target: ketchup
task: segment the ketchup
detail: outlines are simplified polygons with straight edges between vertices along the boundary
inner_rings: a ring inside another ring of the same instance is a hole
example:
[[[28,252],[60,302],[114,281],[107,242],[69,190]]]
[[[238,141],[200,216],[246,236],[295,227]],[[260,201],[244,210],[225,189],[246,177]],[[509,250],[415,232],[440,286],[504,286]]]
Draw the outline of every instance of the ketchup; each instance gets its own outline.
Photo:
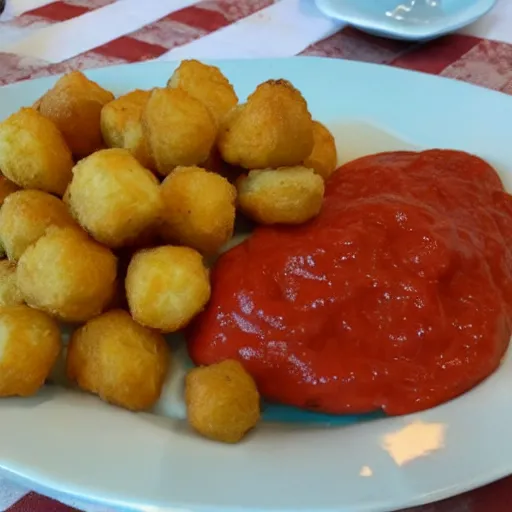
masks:
[[[298,227],[259,227],[248,240],[221,256],[212,273],[212,299],[204,312],[197,318],[188,334],[189,354],[196,364],[208,365],[230,358],[239,360],[254,377],[262,395],[269,400],[327,413],[364,413],[380,409],[390,415],[405,414],[435,406],[453,398],[475,386],[495,370],[507,348],[511,332],[512,294],[512,202],[494,169],[483,160],[463,152],[444,150],[417,152],[391,152],[364,157],[344,165],[328,180],[323,210],[315,220]]]

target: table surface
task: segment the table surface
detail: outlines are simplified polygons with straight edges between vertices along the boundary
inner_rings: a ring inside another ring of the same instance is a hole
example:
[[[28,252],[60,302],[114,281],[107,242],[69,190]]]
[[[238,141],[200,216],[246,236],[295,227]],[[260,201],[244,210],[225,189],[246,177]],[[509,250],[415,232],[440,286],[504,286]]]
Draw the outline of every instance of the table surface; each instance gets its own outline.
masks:
[[[0,85],[76,69],[86,69],[129,62],[137,62],[168,55],[199,56],[201,40],[213,34],[222,35],[232,48],[241,45],[236,35],[243,32],[246,56],[290,56],[296,54],[356,60],[384,64],[457,79],[512,94],[512,0],[499,0],[494,10],[480,21],[462,31],[425,44],[392,41],[369,36],[351,28],[320,19],[319,13],[309,12],[311,20],[299,18],[298,0],[282,0],[279,13],[273,0],[208,0],[200,2],[177,0],[135,2],[129,0],[103,0],[8,0],[4,14],[0,18]],[[412,509],[408,512],[505,512],[512,509],[512,477],[475,491],[438,503]],[[0,510],[12,512],[62,512],[88,508],[75,502],[62,503],[40,495],[0,478]],[[88,37],[76,40],[61,52],[57,45],[35,45],[43,36],[56,42],[70,29],[76,30],[77,23]],[[111,23],[120,2],[125,9],[146,7],[145,15],[126,17],[127,23]],[[263,26],[273,43],[262,48],[258,45],[250,46],[251,30],[262,30]],[[297,33],[276,30],[280,22],[296,15]],[[221,37],[216,37],[218,57],[224,57],[227,46],[222,45]],[[102,31],[88,30],[93,12],[95,26],[102,26]],[[88,511],[106,512],[105,508],[89,506]],[[312,27],[309,32],[298,25],[305,22]],[[138,18],[139,27],[129,23]]]

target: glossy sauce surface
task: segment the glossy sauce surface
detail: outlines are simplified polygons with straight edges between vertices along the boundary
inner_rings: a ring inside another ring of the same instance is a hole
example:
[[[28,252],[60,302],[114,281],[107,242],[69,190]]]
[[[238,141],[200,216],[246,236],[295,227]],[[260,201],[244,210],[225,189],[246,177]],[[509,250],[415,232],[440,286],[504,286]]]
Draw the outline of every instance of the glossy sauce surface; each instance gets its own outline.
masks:
[[[207,309],[198,317],[188,333],[188,351],[196,364],[209,364],[229,358],[239,359],[255,378],[262,395],[269,400],[328,413],[362,413],[383,409],[388,415],[403,414],[435,406],[472,388],[496,369],[508,345],[511,332],[512,292],[512,201],[493,168],[479,158],[458,151],[432,150],[423,152],[393,152],[367,156],[344,165],[328,180],[323,211],[314,221],[299,227],[259,227],[248,240],[224,254],[218,261],[212,274],[213,294]]]

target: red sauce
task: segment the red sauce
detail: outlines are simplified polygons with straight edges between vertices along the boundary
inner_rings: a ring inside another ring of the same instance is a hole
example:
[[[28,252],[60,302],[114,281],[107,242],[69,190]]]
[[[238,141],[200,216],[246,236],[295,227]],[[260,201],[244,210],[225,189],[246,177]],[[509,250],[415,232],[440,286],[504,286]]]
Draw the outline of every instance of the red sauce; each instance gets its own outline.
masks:
[[[342,166],[328,182],[324,207],[317,219],[298,228],[270,227],[257,229],[250,239],[223,255],[213,271],[213,295],[210,303],[189,332],[189,353],[196,364],[211,364],[231,357],[240,360],[255,378],[262,395],[270,400],[329,413],[361,413],[382,409],[389,415],[403,414],[435,406],[472,388],[495,370],[508,346],[511,330],[512,296],[512,202],[492,167],[479,158],[457,151],[433,150],[422,152],[396,152],[367,156]]]

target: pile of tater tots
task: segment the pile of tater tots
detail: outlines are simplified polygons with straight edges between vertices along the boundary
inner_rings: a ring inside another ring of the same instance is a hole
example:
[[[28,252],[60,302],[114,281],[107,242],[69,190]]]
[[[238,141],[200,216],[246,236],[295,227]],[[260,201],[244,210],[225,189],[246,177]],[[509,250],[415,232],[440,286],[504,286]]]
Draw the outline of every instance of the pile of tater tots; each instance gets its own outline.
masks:
[[[160,397],[170,365],[171,351],[164,335],[182,330],[206,305],[211,295],[208,264],[233,239],[236,211],[257,224],[301,224],[318,215],[322,205],[325,181],[335,170],[337,158],[334,140],[327,128],[312,119],[302,94],[286,80],[270,80],[259,85],[244,103],[240,103],[232,85],[217,67],[190,60],[181,62],[165,87],[132,91],[117,98],[77,70],[61,77],[32,107],[22,108],[0,123],[0,247],[4,259],[0,260],[0,396],[33,396],[48,379],[58,358],[64,357],[67,382],[108,402],[133,411],[151,410]],[[189,424],[203,436],[226,442],[237,442],[260,420],[260,398],[253,379],[238,362],[229,360],[209,367],[194,368],[187,375],[184,389]],[[73,330],[66,350],[62,347],[61,329],[64,324]]]

